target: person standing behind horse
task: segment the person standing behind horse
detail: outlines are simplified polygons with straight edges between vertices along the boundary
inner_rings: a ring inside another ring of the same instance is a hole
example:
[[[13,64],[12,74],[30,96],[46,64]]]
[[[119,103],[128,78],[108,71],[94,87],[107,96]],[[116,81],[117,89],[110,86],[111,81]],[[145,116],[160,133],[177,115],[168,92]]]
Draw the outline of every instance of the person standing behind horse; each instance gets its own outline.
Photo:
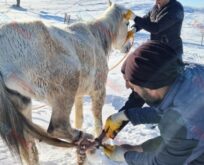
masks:
[[[136,27],[137,31],[139,31],[143,29],[151,33],[151,35],[150,39],[152,40],[156,40],[166,44],[170,47],[173,48],[176,53],[178,58],[182,60],[183,48],[182,40],[180,36],[181,34],[182,23],[184,18],[184,10],[182,4],[180,3],[176,0],[156,0],[156,4],[153,7],[146,15],[142,17],[136,16],[134,19],[135,24],[132,26]]]

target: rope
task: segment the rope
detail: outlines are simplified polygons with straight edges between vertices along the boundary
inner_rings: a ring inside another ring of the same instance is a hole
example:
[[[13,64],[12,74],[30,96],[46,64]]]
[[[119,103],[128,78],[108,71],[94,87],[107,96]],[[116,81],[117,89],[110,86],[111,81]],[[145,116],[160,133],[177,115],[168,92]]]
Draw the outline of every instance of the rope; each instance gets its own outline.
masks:
[[[129,53],[129,52],[129,50],[121,60],[120,60],[114,65],[109,69],[109,73],[111,71],[121,64],[121,62],[123,62],[127,57]],[[132,47],[134,43],[134,36],[132,39],[131,47],[128,49],[130,50]],[[125,43],[124,42],[124,44],[125,44]]]
[[[128,53],[126,53],[124,57],[114,65],[109,69],[109,72],[116,68],[118,66],[122,63],[122,61],[126,59],[128,55]]]
[[[38,109],[46,107],[48,105],[43,105],[36,107],[32,108],[32,110],[38,110]]]

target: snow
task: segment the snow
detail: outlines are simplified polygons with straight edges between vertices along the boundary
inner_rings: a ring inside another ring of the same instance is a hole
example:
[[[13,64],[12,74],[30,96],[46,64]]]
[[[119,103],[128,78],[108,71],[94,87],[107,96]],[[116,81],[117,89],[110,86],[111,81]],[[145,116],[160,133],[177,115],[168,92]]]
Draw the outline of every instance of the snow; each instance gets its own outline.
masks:
[[[49,24],[53,24],[57,26],[67,26],[64,23],[64,17],[65,13],[72,16],[70,22],[85,21],[93,19],[100,15],[108,6],[106,0],[56,0],[58,1],[48,0],[22,1],[21,3],[22,8],[18,9],[12,5],[17,1],[11,0],[0,0],[0,23],[7,22],[41,20]],[[201,32],[204,32],[198,27],[204,27],[204,4],[199,0],[199,8],[194,6],[194,8],[191,3],[184,4],[185,8],[185,18],[182,31],[182,36],[184,43],[184,60],[199,63],[204,63],[204,46],[200,46],[201,40]],[[109,72],[107,84],[107,94],[105,104],[103,108],[103,122],[110,115],[116,112],[125,102],[130,92],[125,87],[124,81],[120,72],[120,66],[117,67]],[[51,146],[41,143],[36,143],[39,151],[40,161],[40,165],[63,165],[67,164],[72,165],[76,165],[76,158],[75,149],[64,149]],[[128,143],[133,144],[140,144],[148,139],[152,138],[159,135],[159,132],[157,127],[153,129],[151,125],[139,125],[134,127],[130,124],[127,125],[117,137],[113,143],[120,144]],[[43,103],[38,102],[34,100],[33,103],[33,122],[34,122],[46,129],[50,120],[51,108]],[[136,1],[120,0],[119,4],[123,5],[133,10],[138,15],[142,16],[153,6],[154,1],[150,0]],[[89,97],[84,97],[84,108],[85,122],[83,126],[84,131],[91,133],[93,132],[93,117],[91,111],[91,101]],[[108,159],[104,156],[101,150],[97,150],[95,154],[89,156],[87,164],[92,165],[112,165],[119,164]],[[9,152],[7,148],[0,139],[0,164],[8,165],[19,164],[12,156]],[[138,33],[137,32],[134,43],[134,48],[149,39],[149,33],[142,31]],[[109,61],[109,66],[110,68],[124,56],[117,51],[113,51]],[[72,112],[71,116],[71,120],[74,121],[74,116]],[[125,163],[121,163],[121,165],[125,165]],[[185,3],[184,0],[181,1]]]

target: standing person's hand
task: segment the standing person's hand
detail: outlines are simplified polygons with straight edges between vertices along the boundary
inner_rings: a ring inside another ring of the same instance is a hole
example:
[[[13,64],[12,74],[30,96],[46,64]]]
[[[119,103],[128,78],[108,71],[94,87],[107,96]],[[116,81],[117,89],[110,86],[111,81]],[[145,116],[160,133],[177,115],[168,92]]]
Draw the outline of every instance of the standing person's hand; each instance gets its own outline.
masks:
[[[118,133],[124,126],[125,125],[127,124],[128,120],[127,116],[125,115],[124,111],[120,111],[120,112],[114,114],[108,117],[108,119],[106,121],[104,130],[106,133],[106,137],[114,139],[115,137]]]

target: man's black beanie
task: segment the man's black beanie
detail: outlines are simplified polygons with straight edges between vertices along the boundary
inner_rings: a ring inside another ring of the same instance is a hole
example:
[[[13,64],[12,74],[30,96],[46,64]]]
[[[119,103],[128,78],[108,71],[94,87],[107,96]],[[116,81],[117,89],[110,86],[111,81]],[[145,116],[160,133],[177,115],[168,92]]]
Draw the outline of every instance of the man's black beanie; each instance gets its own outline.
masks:
[[[156,89],[172,84],[175,80],[178,75],[182,72],[183,68],[183,64],[178,58],[174,50],[166,45],[156,41],[148,41],[140,46],[133,52],[130,54],[124,63],[122,67],[122,73],[126,75],[125,76],[126,80],[130,82],[139,86],[144,87],[151,89]]]

